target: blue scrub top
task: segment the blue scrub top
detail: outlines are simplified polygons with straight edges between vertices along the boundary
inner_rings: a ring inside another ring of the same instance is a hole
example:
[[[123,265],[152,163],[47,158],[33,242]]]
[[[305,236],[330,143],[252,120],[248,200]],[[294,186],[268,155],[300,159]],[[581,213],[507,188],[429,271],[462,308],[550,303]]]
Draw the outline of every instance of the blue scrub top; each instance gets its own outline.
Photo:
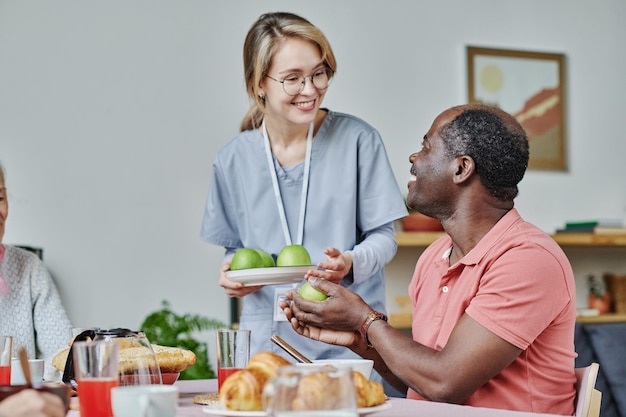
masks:
[[[379,240],[374,251],[371,246],[365,252],[367,233],[380,229],[392,227],[392,222],[407,215],[403,198],[393,174],[381,137],[373,127],[353,116],[330,111],[314,137],[312,148],[303,244],[310,254],[313,264],[326,260],[322,249],[331,246],[343,251],[353,250],[355,276],[345,277],[341,284],[356,292],[374,309],[385,312],[384,265],[392,259],[396,251],[395,237]],[[213,165],[213,175],[207,199],[201,233],[202,240],[227,248],[248,247],[262,249],[275,256],[286,244],[275,199],[261,132],[256,129],[242,132],[220,150]],[[356,356],[348,349],[310,340],[295,333],[287,321],[273,321],[275,289],[279,286],[271,285],[244,297],[240,328],[252,330],[251,353],[266,350],[285,354],[269,340],[272,334],[277,334],[301,352],[312,359]],[[282,169],[275,160],[275,166],[292,242],[296,243],[303,174],[302,167]],[[281,286],[285,290],[294,286]]]

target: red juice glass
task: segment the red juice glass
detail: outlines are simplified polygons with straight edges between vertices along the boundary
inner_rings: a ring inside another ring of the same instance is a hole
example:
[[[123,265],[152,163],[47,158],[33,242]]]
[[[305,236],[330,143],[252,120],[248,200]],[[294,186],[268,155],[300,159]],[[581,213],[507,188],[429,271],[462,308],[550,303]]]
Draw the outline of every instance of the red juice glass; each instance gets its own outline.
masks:
[[[98,341],[94,342],[76,342],[72,345],[75,375],[78,386],[77,390],[79,400],[81,417],[113,417],[111,402],[111,389],[119,385],[119,344],[114,341]]]
[[[11,373],[12,351],[12,336],[0,336],[0,385],[11,385]]]
[[[250,355],[250,330],[233,330],[221,329],[216,331],[218,380],[218,392],[224,380],[234,372],[247,367]]]

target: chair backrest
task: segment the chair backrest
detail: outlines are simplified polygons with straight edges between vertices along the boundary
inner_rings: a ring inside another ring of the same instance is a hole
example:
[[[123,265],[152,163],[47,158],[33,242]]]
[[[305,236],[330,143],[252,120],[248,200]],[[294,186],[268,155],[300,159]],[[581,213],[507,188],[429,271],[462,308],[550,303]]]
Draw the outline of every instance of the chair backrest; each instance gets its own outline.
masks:
[[[43,260],[43,248],[31,246],[23,245],[15,245],[15,247],[29,251],[35,254],[39,257],[39,259]]]
[[[601,392],[595,389],[596,381],[599,369],[599,364],[594,362],[590,366],[575,369],[576,379],[577,377],[576,388],[577,391],[575,417],[598,417],[600,413]]]

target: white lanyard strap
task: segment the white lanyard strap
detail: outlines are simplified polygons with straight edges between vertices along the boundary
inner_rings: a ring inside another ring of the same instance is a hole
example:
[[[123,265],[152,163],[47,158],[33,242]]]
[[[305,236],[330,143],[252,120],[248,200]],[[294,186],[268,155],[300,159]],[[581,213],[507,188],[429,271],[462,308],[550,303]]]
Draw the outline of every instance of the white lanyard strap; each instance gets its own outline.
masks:
[[[274,192],[275,199],[285,239],[287,245],[291,245],[292,243],[281,194],[278,183],[275,167],[265,123],[263,121],[262,126],[266,155]],[[304,172],[299,214],[297,244],[302,244],[303,240],[306,205],[310,172],[310,164],[314,123],[311,122],[307,135],[306,152],[304,164]]]

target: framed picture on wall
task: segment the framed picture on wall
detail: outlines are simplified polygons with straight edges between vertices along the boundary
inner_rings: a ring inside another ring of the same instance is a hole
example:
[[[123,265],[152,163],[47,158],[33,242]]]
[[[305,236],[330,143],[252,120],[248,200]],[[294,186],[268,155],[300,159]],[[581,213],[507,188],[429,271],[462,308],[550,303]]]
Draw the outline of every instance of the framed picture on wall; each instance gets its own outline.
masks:
[[[496,106],[515,116],[527,132],[530,146],[529,169],[560,170],[566,171],[567,167],[566,159],[565,104],[564,94],[565,86],[564,68],[565,58],[564,54],[486,48],[467,46],[468,97],[469,102],[487,104]]]

